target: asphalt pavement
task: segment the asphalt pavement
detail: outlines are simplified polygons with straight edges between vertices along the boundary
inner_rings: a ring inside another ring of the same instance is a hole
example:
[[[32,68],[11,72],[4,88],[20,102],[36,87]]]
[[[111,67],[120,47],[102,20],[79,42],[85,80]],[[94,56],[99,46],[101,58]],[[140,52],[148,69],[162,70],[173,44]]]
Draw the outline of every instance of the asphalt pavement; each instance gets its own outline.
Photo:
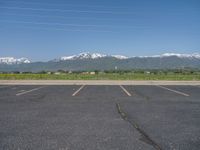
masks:
[[[24,150],[28,149],[47,150],[133,150],[200,150],[200,86],[196,85],[0,85],[0,149],[5,150]]]

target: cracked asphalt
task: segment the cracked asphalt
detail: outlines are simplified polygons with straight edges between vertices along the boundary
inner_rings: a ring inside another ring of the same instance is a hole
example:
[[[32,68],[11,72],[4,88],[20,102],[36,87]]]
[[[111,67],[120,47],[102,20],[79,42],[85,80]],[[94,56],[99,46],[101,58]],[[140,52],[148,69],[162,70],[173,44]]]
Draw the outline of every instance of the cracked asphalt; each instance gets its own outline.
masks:
[[[161,88],[157,86],[133,85],[123,85],[124,90],[117,85],[87,85],[81,88],[79,85],[50,85],[43,87],[40,85],[14,85],[12,86],[0,86],[0,149],[5,150],[24,150],[28,149],[49,150],[132,150],[155,150],[159,149],[166,150],[186,150],[190,149],[195,150],[200,150],[200,86],[165,86]]]

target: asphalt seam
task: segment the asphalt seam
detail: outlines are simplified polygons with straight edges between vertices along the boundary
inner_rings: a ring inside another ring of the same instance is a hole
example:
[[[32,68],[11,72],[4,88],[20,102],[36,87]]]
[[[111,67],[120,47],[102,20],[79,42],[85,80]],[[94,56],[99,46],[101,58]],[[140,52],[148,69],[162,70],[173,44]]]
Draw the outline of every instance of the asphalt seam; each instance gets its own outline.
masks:
[[[143,130],[141,129],[137,123],[133,123],[127,116],[126,114],[122,109],[119,103],[116,103],[117,110],[120,115],[122,119],[128,122],[142,135],[148,142],[148,144],[152,145],[156,150],[162,150],[161,146],[158,145],[155,141],[151,139],[149,135]]]
[[[143,98],[147,100],[150,100],[152,98],[148,96],[143,94],[135,88],[134,91],[135,95]]]

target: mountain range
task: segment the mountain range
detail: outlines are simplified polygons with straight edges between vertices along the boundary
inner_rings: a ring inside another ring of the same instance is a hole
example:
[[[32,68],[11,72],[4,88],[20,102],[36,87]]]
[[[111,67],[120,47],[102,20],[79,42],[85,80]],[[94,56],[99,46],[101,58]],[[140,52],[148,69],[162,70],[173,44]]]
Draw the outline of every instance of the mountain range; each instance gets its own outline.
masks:
[[[31,61],[26,58],[17,58],[19,59],[12,57],[0,57],[0,64],[5,64],[9,65],[18,64],[27,63],[31,63]]]
[[[65,56],[45,62],[33,62],[26,58],[3,57],[0,57],[0,72],[14,71],[31,72],[46,71],[69,70],[73,71],[84,70],[107,70],[120,69],[124,70],[133,69],[170,69],[187,68],[200,69],[200,54],[197,53],[193,54],[184,54],[170,53],[166,53],[161,55],[147,56],[128,57],[121,55],[108,55],[96,53],[91,53],[87,52],[85,53],[81,53],[77,55]]]

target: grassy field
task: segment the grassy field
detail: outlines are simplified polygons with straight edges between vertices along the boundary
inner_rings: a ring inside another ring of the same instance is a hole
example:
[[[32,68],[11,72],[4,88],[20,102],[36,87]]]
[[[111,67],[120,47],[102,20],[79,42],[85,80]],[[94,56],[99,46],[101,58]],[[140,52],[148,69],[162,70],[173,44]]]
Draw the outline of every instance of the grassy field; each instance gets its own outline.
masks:
[[[106,73],[104,74],[98,74],[94,75],[86,74],[62,74],[58,75],[52,74],[0,74],[0,80],[170,80],[179,81],[183,80],[187,81],[192,80],[200,80],[200,75],[198,74],[155,74],[149,74],[131,73],[126,73],[122,74],[116,73]]]

